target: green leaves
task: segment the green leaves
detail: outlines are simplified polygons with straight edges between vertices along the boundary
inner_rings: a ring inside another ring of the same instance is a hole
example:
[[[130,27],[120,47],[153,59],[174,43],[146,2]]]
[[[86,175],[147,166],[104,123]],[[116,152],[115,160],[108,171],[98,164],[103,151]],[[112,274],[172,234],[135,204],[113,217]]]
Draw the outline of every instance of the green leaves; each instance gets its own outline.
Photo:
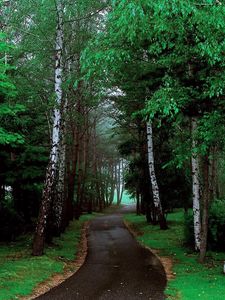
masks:
[[[0,128],[0,145],[10,145],[14,146],[19,144],[23,144],[24,143],[24,139],[20,134],[16,133],[11,133],[5,130],[1,127]]]
[[[10,79],[7,73],[8,71],[12,69],[12,68],[7,62],[8,58],[8,54],[11,48],[10,46],[6,44],[5,40],[5,36],[4,34],[0,32],[0,95],[4,95],[6,97],[14,97],[16,94],[16,90],[14,85]]]
[[[1,33],[0,36],[0,56],[2,57],[0,60],[0,101],[1,99],[0,106],[0,145],[9,145],[13,146],[24,143],[24,140],[21,134],[12,131],[7,129],[7,127],[11,127],[6,119],[9,118],[16,117],[18,113],[22,112],[26,109],[23,105],[15,104],[17,105],[9,104],[8,100],[16,96],[16,89],[14,85],[9,77],[7,73],[12,69],[7,62],[8,56],[8,52],[11,48],[5,43],[5,35]]]
[[[14,116],[18,113],[26,111],[25,110],[25,106],[20,104],[10,105],[11,104],[2,103],[4,104],[0,104],[0,119],[3,116]]]
[[[224,118],[222,114],[218,111],[216,110],[211,113],[207,113],[203,115],[203,116],[199,121],[198,126],[198,130],[196,134],[196,139],[198,143],[197,151],[202,154],[204,155],[205,154],[209,151],[212,146],[223,147],[224,147],[224,141],[225,143],[224,137],[225,133]]]
[[[188,88],[182,87],[178,81],[167,75],[163,79],[163,83],[162,87],[157,90],[152,96],[148,102],[147,107],[147,111],[152,119],[156,115],[160,116],[163,118],[168,117],[173,119],[180,111],[184,105],[189,99]]]

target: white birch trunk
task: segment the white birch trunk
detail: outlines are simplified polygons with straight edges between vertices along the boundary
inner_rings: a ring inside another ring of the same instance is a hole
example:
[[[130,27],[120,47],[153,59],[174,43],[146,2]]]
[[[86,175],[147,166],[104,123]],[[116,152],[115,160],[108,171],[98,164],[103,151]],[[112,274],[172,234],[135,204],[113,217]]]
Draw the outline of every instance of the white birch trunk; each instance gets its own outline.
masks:
[[[61,147],[60,145],[58,164],[58,180],[56,190],[56,197],[55,199],[56,201],[54,205],[55,218],[55,222],[57,230],[60,230],[62,220],[63,208],[63,203],[65,195],[64,187],[65,173],[66,153],[66,147],[65,138],[66,137],[62,136]],[[62,131],[62,135],[64,135],[64,131]]]
[[[61,0],[56,1],[57,19],[56,38],[55,71],[55,86],[56,104],[53,113],[53,122],[52,141],[52,145],[50,155],[49,163],[46,171],[46,175],[42,198],[39,214],[37,226],[34,238],[33,247],[33,254],[38,256],[43,254],[44,244],[45,239],[47,222],[53,193],[53,189],[55,181],[59,151],[60,143],[61,112],[60,111],[62,100],[62,61],[63,39],[63,8]]]
[[[65,179],[65,175],[66,155],[66,144],[65,133],[66,135],[65,129],[66,123],[65,119],[65,115],[67,110],[67,99],[66,99],[64,107],[61,118],[60,133],[60,144],[58,152],[57,171],[58,178],[56,178],[57,180],[57,184],[55,194],[54,212],[55,214],[55,224],[58,231],[60,230],[62,220],[63,208],[63,203],[65,195],[65,184],[64,186]]]
[[[56,49],[55,47],[56,52],[55,73],[55,87],[56,101],[56,105],[54,109],[53,118],[53,122],[52,143],[52,147],[50,159],[55,167],[56,168],[57,161],[60,141],[60,130],[61,114],[60,110],[62,101],[62,79],[63,63],[62,59],[63,59],[62,53],[63,49],[63,9],[61,1],[57,1],[57,11],[58,19],[56,33]]]
[[[193,153],[192,152],[192,157],[191,161],[192,167],[192,187],[193,195],[192,193],[193,203],[193,207],[194,227],[195,247],[196,251],[200,251],[201,237],[201,228],[200,207],[200,171],[199,160],[197,154]],[[195,133],[197,128],[197,119],[193,117],[191,121],[192,137],[192,151],[196,146],[196,142],[194,136]]]
[[[155,171],[154,159],[153,137],[152,127],[152,123],[150,120],[147,124],[147,132],[148,152],[148,158],[149,170],[151,182],[153,197],[153,202],[158,214],[163,214],[162,209],[161,201],[160,198],[158,185],[156,176]]]

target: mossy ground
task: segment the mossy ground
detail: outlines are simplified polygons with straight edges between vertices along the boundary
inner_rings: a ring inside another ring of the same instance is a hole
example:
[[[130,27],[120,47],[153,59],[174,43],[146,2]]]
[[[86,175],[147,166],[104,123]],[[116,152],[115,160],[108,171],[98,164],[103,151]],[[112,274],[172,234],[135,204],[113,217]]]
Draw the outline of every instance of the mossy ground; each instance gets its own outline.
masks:
[[[81,235],[82,226],[84,222],[89,220],[94,217],[90,215],[84,215],[77,221],[72,222],[64,234],[62,234],[60,238],[55,238],[51,247],[47,247],[43,256],[39,257],[31,257],[31,250],[32,236],[28,236],[20,237],[20,239],[13,243],[6,245],[0,245],[0,300],[4,300],[19,299],[20,296],[25,296],[31,294],[34,288],[40,283],[51,277],[53,274],[62,272],[66,263],[75,260]]]
[[[175,278],[168,282],[166,293],[169,299],[196,300],[196,299],[207,300],[225,300],[225,276],[222,272],[222,262],[225,258],[225,253],[217,253],[213,252],[207,253],[207,259],[206,264],[202,265],[198,262],[198,256],[189,249],[184,246],[184,215],[182,211],[178,211],[168,215],[169,230],[163,231],[159,230],[158,226],[153,226],[146,224],[145,216],[137,216],[134,214],[125,215],[125,219],[137,229],[141,233],[137,238],[141,243],[153,249],[160,249],[160,256],[169,256],[173,258],[174,264],[173,271],[175,275]]]

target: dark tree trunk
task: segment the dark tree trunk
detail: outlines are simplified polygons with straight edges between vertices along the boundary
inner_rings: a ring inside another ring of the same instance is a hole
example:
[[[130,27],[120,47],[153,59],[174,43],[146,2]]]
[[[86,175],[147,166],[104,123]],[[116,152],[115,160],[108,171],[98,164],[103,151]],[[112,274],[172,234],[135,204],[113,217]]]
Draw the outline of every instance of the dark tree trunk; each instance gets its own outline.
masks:
[[[202,264],[204,262],[206,254],[207,248],[208,225],[208,219],[209,199],[210,192],[209,183],[209,159],[207,155],[203,160],[203,172],[204,188],[202,198],[202,219],[201,236],[200,253],[199,260]]]
[[[152,224],[154,225],[158,224],[157,215],[156,210],[153,204],[152,206]]]
[[[165,217],[164,213],[158,213],[159,221],[160,229],[163,230],[167,230],[168,228],[167,222]]]
[[[140,215],[140,194],[138,188],[136,191],[136,214],[139,215]]]
[[[147,223],[152,223],[152,213],[151,208],[149,203],[146,203],[146,217]]]
[[[78,130],[76,126],[72,126],[72,132],[73,142],[71,146],[69,146],[73,149],[70,149],[70,154],[68,158],[67,169],[67,181],[68,179],[67,186],[67,197],[65,211],[65,216],[67,220],[65,222],[66,224],[73,219],[74,213],[73,215],[74,209],[74,201],[75,185],[77,173],[78,156],[79,148]],[[72,119],[71,122],[73,122]]]
[[[116,168],[116,179],[117,195],[117,204],[118,206],[120,205],[120,201],[121,185],[121,163],[119,159],[118,164]]]
[[[217,152],[216,147],[212,147],[211,154],[210,168],[209,174],[210,172],[210,200],[212,200],[216,198],[219,198],[218,187],[217,169],[217,161],[216,156]]]
[[[0,175],[0,206],[3,199],[4,201],[5,197],[5,189],[4,180]]]
[[[49,215],[52,198],[52,189],[54,181],[54,172],[52,169],[52,165],[50,162],[47,168],[45,186],[43,190],[43,194],[40,208],[39,212],[38,221],[33,243],[33,249],[32,254],[35,256],[39,256],[43,254],[45,240],[46,234],[46,228]]]
[[[89,199],[88,202],[88,214],[92,214],[93,210],[92,203],[92,199]]]

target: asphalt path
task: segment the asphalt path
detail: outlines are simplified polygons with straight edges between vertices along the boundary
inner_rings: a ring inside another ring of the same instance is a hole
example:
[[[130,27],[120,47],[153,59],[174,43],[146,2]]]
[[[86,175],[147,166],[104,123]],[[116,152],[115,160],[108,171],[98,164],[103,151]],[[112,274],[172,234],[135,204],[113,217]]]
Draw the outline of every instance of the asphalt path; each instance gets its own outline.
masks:
[[[158,258],[148,250],[140,246],[126,228],[123,222],[123,214],[131,209],[126,207],[112,214],[104,215],[93,220],[90,225],[88,233],[88,252],[86,260],[84,264],[77,273],[58,286],[54,288],[47,293],[37,298],[39,300],[46,300],[50,299],[55,300],[68,300],[77,299],[81,300],[90,299],[95,300],[140,299],[159,300],[166,299],[163,292],[166,286],[166,277],[165,272]]]

